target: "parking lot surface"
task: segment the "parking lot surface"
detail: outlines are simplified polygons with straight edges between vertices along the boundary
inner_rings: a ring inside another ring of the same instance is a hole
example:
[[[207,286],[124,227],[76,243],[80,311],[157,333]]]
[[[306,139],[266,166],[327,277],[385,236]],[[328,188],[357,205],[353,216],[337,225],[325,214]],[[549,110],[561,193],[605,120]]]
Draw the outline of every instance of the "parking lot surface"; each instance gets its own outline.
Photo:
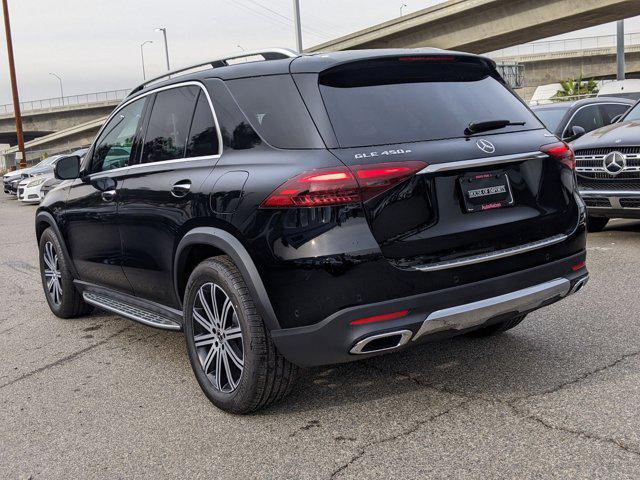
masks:
[[[521,325],[503,336],[479,340],[463,338],[423,345],[400,353],[345,365],[305,370],[292,396],[281,404],[251,416],[237,417],[216,410],[201,393],[189,366],[182,335],[155,330],[100,311],[81,319],[59,320],[50,313],[41,290],[33,221],[35,207],[23,206],[3,194],[0,205],[0,478],[137,478],[147,476],[174,478],[569,478],[640,478],[640,222],[615,221],[602,233],[590,235],[588,257],[591,281],[580,294],[529,316]]]

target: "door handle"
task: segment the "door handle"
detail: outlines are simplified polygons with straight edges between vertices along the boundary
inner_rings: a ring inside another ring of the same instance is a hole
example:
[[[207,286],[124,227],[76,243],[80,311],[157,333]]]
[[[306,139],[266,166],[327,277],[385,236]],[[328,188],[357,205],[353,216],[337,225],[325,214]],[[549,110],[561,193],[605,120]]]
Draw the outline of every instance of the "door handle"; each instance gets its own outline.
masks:
[[[187,180],[183,180],[185,181],[180,181],[174,184],[171,189],[171,193],[173,196],[178,198],[186,196],[190,191],[191,185],[191,181]]]
[[[113,189],[111,190],[107,190],[102,193],[102,197],[103,201],[107,202],[111,202],[115,200],[116,195],[116,191],[117,190]]]

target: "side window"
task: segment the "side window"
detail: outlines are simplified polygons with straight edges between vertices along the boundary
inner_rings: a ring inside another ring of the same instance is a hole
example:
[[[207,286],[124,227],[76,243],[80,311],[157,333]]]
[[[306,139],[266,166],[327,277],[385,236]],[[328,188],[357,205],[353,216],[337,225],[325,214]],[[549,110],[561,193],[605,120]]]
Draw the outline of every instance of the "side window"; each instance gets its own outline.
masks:
[[[219,151],[218,137],[214,119],[207,97],[203,91],[200,91],[197,102],[188,140],[186,152],[186,157],[192,157],[216,155]]]
[[[133,142],[140,122],[143,109],[145,103],[145,99],[140,99],[131,103],[118,112],[108,123],[96,143],[91,160],[90,169],[90,173],[95,173],[124,167],[130,164],[131,157],[133,152]]]
[[[572,128],[574,126],[581,126],[587,132],[606,126],[601,111],[597,105],[590,105],[580,109],[573,117],[565,130],[563,137],[571,136]]]
[[[192,117],[195,105],[196,97],[200,89],[195,86],[168,89],[157,93],[155,99],[150,116],[143,147],[141,164],[183,158]]]
[[[603,110],[606,124],[610,124],[615,117],[624,114],[630,107],[629,105],[619,104],[604,104],[599,107]]]

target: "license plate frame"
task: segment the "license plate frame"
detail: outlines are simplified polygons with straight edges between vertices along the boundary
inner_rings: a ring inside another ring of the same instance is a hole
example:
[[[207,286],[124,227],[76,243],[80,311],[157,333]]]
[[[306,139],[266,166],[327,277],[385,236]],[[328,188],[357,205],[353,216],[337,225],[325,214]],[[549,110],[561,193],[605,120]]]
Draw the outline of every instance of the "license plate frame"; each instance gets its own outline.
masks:
[[[509,177],[505,171],[496,171],[467,174],[463,175],[458,179],[463,206],[467,214],[503,208],[509,207],[514,205],[514,200]]]

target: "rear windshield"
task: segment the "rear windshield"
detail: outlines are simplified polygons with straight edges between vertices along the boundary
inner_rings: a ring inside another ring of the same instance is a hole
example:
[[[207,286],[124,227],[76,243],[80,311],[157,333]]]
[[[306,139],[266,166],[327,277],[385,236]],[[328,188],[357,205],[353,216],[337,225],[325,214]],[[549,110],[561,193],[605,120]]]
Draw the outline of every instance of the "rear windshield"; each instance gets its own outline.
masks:
[[[566,106],[564,107],[550,108],[546,108],[534,109],[534,112],[547,128],[549,130],[552,132],[556,130],[559,126],[560,122],[570,107]]]
[[[486,133],[499,133],[542,128],[540,123],[516,96],[504,86],[494,69],[481,59],[458,57],[417,57],[413,56],[353,63],[333,68],[321,74],[319,79],[321,94],[340,145],[346,147],[412,142],[461,137],[469,123],[493,120],[509,120],[513,122],[527,122],[522,126],[511,126]]]

